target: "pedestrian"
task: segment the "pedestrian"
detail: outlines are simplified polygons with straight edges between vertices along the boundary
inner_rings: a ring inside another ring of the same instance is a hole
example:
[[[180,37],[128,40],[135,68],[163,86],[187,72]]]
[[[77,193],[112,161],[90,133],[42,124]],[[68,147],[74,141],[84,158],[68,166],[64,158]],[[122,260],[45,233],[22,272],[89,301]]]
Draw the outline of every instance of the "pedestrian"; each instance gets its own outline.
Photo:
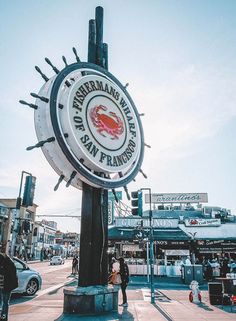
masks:
[[[78,260],[76,256],[75,255],[72,261],[72,274],[75,275],[78,271]]]
[[[9,304],[11,293],[12,290],[18,287],[18,281],[15,264],[14,263],[9,256],[4,253],[0,253],[0,299],[2,308],[0,318],[1,321],[7,321],[8,319],[8,314]]]
[[[205,277],[206,281],[208,281],[212,280],[213,276],[213,269],[210,261],[209,258],[206,264],[205,273]]]
[[[127,264],[125,262],[123,257],[122,257],[118,259],[118,260],[120,264],[120,268],[119,273],[121,277],[121,289],[122,291],[123,303],[119,305],[125,307],[129,306],[128,305],[127,300],[126,288],[129,282],[129,270]]]
[[[188,255],[185,261],[185,265],[189,265],[187,266],[191,265],[190,257]]]

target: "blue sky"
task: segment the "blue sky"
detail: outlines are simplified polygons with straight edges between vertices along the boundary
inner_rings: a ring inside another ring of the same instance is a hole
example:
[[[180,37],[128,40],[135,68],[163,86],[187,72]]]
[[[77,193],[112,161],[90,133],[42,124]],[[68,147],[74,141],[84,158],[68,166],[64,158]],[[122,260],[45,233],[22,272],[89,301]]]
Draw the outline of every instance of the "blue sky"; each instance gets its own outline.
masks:
[[[53,76],[53,72],[43,59],[48,56],[60,70],[64,65],[60,56],[65,55],[70,63],[75,61],[71,48],[76,47],[82,60],[87,61],[88,20],[94,18],[96,6],[101,5],[104,9],[104,41],[109,45],[109,70],[123,83],[130,83],[128,89],[139,111],[146,115],[142,118],[146,142],[153,147],[145,151],[143,170],[148,176],[147,181],[139,174],[135,182],[129,185],[130,191],[143,187],[151,187],[153,193],[172,192],[207,192],[210,205],[220,206],[230,208],[236,213],[236,169],[236,150],[235,145],[236,125],[236,38],[236,1],[205,0],[201,1],[181,0],[157,0],[141,1],[137,0],[95,1],[74,0],[40,1],[0,1],[0,35],[1,75],[0,79],[1,95],[0,107],[1,111],[0,170],[0,198],[18,196],[21,171],[25,170],[38,177],[35,198],[39,214],[64,213],[78,213],[81,203],[81,191],[61,185],[57,193],[52,190],[58,178],[39,149],[27,152],[26,147],[37,143],[32,110],[19,104],[20,99],[35,103],[29,92],[38,92],[44,82],[33,68],[37,64],[49,77]],[[73,219],[58,219],[60,229],[73,231],[77,226],[77,221]]]

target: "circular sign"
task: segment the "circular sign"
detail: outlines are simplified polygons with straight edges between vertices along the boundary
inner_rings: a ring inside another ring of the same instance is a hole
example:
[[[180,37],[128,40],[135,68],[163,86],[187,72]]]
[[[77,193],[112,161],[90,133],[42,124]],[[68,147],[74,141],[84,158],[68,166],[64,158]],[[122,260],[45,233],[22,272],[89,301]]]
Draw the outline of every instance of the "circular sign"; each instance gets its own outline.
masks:
[[[131,98],[126,90],[114,76],[104,69],[90,63],[76,63],[68,66],[52,79],[48,81],[40,91],[40,95],[50,98],[48,103],[39,99],[35,102],[39,106],[35,113],[35,126],[39,140],[46,139],[51,136],[56,139],[42,147],[44,154],[49,162],[59,175],[63,175],[66,181],[70,180],[71,184],[80,189],[83,181],[95,187],[116,188],[125,185],[133,179],[140,169],[143,158],[144,141],[142,125],[136,108]]]

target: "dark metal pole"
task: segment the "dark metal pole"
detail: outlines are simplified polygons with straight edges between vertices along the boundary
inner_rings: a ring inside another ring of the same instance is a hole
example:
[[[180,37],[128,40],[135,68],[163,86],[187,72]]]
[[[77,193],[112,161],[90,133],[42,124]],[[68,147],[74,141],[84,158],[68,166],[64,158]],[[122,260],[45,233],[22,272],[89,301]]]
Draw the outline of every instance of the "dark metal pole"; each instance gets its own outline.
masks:
[[[95,18],[96,26],[96,64],[100,66],[103,66],[103,8],[99,6],[100,7],[96,7],[96,13],[95,11],[96,20]]]
[[[151,198],[151,188],[141,188],[141,190],[147,190],[149,193],[149,233],[150,257],[149,256],[150,264],[150,281],[151,299],[151,303],[155,303],[155,299],[154,284],[154,258],[153,239],[153,233],[152,216]]]
[[[152,217],[151,199],[151,189],[147,189],[149,190],[149,202],[150,206],[149,215],[150,233],[150,254],[151,272],[150,282],[151,292],[151,303],[155,303],[154,283],[154,279],[153,281],[154,275],[154,258],[153,241],[153,234]]]
[[[89,22],[89,31],[88,48],[88,62],[95,63],[96,61],[96,27],[95,20],[91,19]]]
[[[81,225],[80,248],[79,283],[78,281],[78,286],[102,285],[106,285],[108,282],[108,257],[107,253],[108,243],[108,191],[100,188],[94,188],[83,182],[82,206],[81,213]],[[96,7],[96,19],[89,21],[88,57],[88,62],[94,63],[103,67],[107,66],[107,46],[105,51],[106,55],[104,55],[104,44],[102,43],[103,35],[103,7]]]
[[[79,279],[78,286],[87,286],[92,285],[91,277],[92,271],[92,232],[92,187],[85,183],[83,183],[82,203],[81,214],[81,222],[80,245],[80,249],[79,272]]]

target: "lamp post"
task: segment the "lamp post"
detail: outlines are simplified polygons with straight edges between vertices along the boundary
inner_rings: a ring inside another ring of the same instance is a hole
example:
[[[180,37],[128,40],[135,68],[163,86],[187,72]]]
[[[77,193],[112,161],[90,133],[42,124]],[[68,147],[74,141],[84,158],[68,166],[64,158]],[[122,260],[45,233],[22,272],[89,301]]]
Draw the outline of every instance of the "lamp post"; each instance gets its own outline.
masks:
[[[150,281],[151,299],[151,303],[155,303],[155,299],[154,284],[154,258],[153,239],[153,232],[152,219],[153,213],[152,215],[151,200],[151,188],[141,188],[141,190],[147,190],[149,193],[149,233],[149,237],[150,255],[150,260],[149,258],[150,266]]]
[[[32,174],[25,171],[22,171],[21,174],[20,186],[19,190],[19,194],[16,201],[16,213],[14,221],[13,231],[12,235],[11,252],[11,256],[14,256],[15,254],[15,247],[18,242],[18,237],[20,225],[20,218],[21,220],[20,213],[22,201],[21,195],[22,189],[23,178],[24,174],[26,174],[32,176]]]

